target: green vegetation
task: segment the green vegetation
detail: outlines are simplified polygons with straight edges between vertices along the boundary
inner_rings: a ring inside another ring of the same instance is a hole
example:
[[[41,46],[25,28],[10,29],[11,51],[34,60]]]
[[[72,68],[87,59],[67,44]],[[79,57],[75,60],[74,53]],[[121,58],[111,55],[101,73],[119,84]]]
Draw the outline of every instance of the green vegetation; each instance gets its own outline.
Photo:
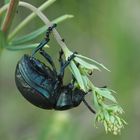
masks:
[[[24,24],[19,26],[17,25],[19,21],[21,21],[20,17],[26,17],[29,13],[21,7],[18,8],[18,14],[14,11],[15,17],[11,29],[7,28],[7,34],[10,33],[8,37],[8,44],[4,33],[0,31],[0,46],[1,50],[0,69],[0,95],[1,105],[0,110],[2,117],[0,124],[2,127],[0,134],[0,139],[35,139],[39,140],[54,139],[54,140],[63,139],[111,139],[128,139],[132,138],[132,132],[137,139],[139,134],[136,128],[139,127],[134,117],[140,115],[139,111],[132,113],[132,107],[135,106],[134,110],[138,110],[137,106],[138,88],[139,90],[138,84],[139,80],[137,74],[140,67],[135,63],[138,57],[139,51],[139,37],[138,39],[139,28],[136,23],[138,21],[136,17],[137,15],[132,7],[131,8],[132,3],[128,1],[119,1],[115,2],[109,1],[104,2],[92,1],[90,0],[80,3],[73,1],[66,1],[62,0],[57,2],[51,7],[44,11],[52,20],[60,16],[60,18],[54,21],[61,22],[67,18],[72,17],[71,15],[61,16],[59,15],[68,12],[72,14],[76,17],[60,25],[57,28],[63,35],[70,49],[74,51],[75,50],[88,57],[93,58],[107,65],[111,71],[111,74],[104,71],[93,74],[94,87],[92,84],[87,85],[94,88],[94,96],[98,98],[96,102],[94,98],[95,109],[106,106],[96,114],[96,121],[104,122],[104,124],[106,131],[110,131],[115,134],[120,131],[120,130],[110,124],[116,122],[116,127],[121,128],[124,122],[122,119],[113,116],[119,113],[122,113],[122,109],[114,103],[110,106],[104,104],[104,98],[107,98],[113,102],[116,103],[114,96],[112,96],[112,90],[105,90],[95,87],[95,85],[99,87],[105,85],[109,85],[109,88],[116,89],[117,93],[117,101],[121,102],[121,104],[126,112],[125,117],[129,124],[123,131],[121,135],[115,137],[110,135],[106,135],[101,129],[93,129],[93,119],[95,116],[88,116],[89,112],[81,105],[81,108],[65,112],[61,114],[61,112],[47,111],[38,109],[27,103],[20,95],[15,87],[14,80],[14,70],[17,62],[21,56],[26,51],[14,52],[9,52],[8,50],[30,49],[36,46],[43,36],[43,31],[45,27],[37,18],[32,20],[26,19]],[[89,65],[81,60],[82,56],[78,56],[75,61],[81,62],[86,69],[81,68],[82,74],[87,72],[87,68],[99,69],[97,65]],[[59,47],[52,40],[49,45],[51,49],[47,49],[53,57],[59,52]],[[87,77],[77,77],[80,86],[84,91],[87,83],[82,81],[88,81]],[[43,3],[36,1],[30,1],[37,5],[41,5]],[[65,75],[66,82],[70,80],[71,76]],[[134,7],[140,5],[137,3],[133,4]],[[66,58],[70,53],[65,52]],[[1,49],[4,45],[7,50]],[[14,30],[16,26],[18,30]],[[35,29],[34,33],[31,32]],[[18,32],[18,38],[16,35]],[[109,81],[106,79],[112,79]]]

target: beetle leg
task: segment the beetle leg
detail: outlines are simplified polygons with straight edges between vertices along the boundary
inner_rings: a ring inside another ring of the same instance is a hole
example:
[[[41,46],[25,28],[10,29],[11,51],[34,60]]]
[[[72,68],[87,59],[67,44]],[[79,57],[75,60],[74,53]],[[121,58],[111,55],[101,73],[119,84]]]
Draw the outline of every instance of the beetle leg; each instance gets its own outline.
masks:
[[[52,26],[48,27],[46,34],[46,38],[49,38],[50,34],[52,31],[57,25],[58,24],[53,24]]]
[[[32,57],[41,49],[49,42],[49,38],[47,39],[42,40],[38,46],[33,50],[31,55]]]
[[[59,52],[59,58],[60,66],[62,67],[64,64],[63,57],[62,59],[63,53],[64,55],[62,48]]]
[[[83,102],[93,114],[96,114],[95,110],[91,108],[91,106],[87,103],[85,99],[83,98],[82,102],[83,100]]]
[[[52,26],[47,29],[46,35],[45,39],[41,41],[41,42],[32,52],[32,58],[35,54],[36,53],[41,49],[48,43],[50,39],[49,38],[50,34],[52,31],[57,25],[58,24],[53,24]]]
[[[74,85],[76,81],[75,77],[74,76],[73,74],[72,77],[72,84]]]
[[[50,63],[54,71],[56,72],[56,69],[53,61],[50,55],[47,53],[42,49],[39,50],[39,51],[42,56]]]
[[[63,65],[64,66],[61,66],[60,72],[58,76],[60,77],[58,78],[63,78],[65,69],[70,63],[74,58],[76,56],[74,55],[78,53],[76,52],[74,52]]]

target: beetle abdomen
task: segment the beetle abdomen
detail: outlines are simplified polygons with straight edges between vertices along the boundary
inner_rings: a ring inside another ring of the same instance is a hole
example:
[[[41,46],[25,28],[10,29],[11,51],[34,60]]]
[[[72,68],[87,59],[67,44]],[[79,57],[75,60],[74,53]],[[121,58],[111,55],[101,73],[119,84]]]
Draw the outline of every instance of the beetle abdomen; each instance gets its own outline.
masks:
[[[37,106],[38,107],[45,109],[52,109],[52,105],[53,106],[45,96],[43,96],[40,92],[28,85],[29,84],[25,81],[20,73],[18,67],[16,70],[16,76],[15,78],[16,84],[19,90],[24,97],[31,103]]]
[[[31,62],[27,61],[26,56],[23,56],[23,57],[19,62],[16,69],[15,78],[16,84],[18,88],[21,93],[28,101],[37,106],[41,108],[48,109],[52,109],[54,105],[53,101],[56,101],[54,100],[50,100],[52,97],[53,93],[50,91],[54,91],[51,89],[53,88],[52,85],[49,80],[45,79],[45,77],[43,75],[37,74],[37,72],[31,68],[30,63]],[[42,84],[39,83],[43,82],[42,83]]]

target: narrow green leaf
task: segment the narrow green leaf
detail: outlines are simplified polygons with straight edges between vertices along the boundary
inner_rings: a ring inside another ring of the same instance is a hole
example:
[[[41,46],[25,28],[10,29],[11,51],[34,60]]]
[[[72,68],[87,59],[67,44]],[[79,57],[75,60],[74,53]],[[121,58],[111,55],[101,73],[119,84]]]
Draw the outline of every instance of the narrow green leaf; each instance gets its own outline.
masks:
[[[83,80],[79,70],[73,61],[71,61],[70,66],[70,68],[76,79],[81,89],[84,89],[82,90],[86,91],[85,88]]]
[[[115,104],[110,104],[112,105],[106,105],[107,110],[113,111],[113,112],[121,114],[125,112],[123,110],[119,105]]]
[[[119,125],[123,125],[121,120],[117,115],[115,116],[119,124]]]
[[[110,116],[110,120],[113,124],[115,121],[115,120],[114,116]]]
[[[106,121],[104,121],[104,125],[106,133],[108,132],[108,127]]]
[[[106,88],[101,88],[101,89],[96,87],[95,91],[102,96],[116,103],[117,103],[116,99],[115,98],[110,91]]]
[[[36,48],[38,45],[38,43],[34,44],[24,45],[10,46],[4,47],[7,49],[11,51],[18,51],[23,50]]]
[[[96,93],[94,89],[92,89],[93,97],[93,103],[97,111],[101,110],[100,109],[100,106],[99,106]]]
[[[67,19],[73,18],[75,16],[73,15],[66,14],[66,15],[61,16],[57,18],[52,21],[53,23],[57,23],[57,24]]]
[[[95,69],[100,71],[100,70],[96,65],[90,64],[83,60],[77,57],[75,57],[75,61],[76,61],[84,67],[88,69],[93,70]]]
[[[16,38],[16,39],[11,42],[13,45],[17,45],[22,44],[26,42],[30,41],[34,39],[40,35],[46,32],[46,31],[48,27],[46,25],[42,27],[24,36]]]
[[[122,123],[123,123],[127,125],[128,123],[123,119],[121,119]]]
[[[103,113],[101,111],[100,114],[101,120],[104,120],[105,117]]]
[[[109,114],[105,109],[103,112],[104,114],[105,120],[109,122],[110,118]]]
[[[92,59],[82,55],[76,54],[77,57],[83,58],[92,62],[100,66],[106,70],[110,72],[110,70],[108,69],[102,64]]]
[[[87,92],[89,89],[88,83],[87,76],[82,76],[82,81],[83,79],[84,86],[86,89]]]

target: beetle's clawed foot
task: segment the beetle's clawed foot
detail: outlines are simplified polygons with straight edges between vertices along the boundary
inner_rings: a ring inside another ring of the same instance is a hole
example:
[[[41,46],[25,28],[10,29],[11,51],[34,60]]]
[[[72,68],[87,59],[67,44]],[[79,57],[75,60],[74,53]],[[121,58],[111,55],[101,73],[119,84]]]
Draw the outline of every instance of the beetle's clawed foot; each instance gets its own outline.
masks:
[[[62,57],[64,53],[62,49],[59,51],[59,62],[62,62],[62,60],[63,62]]]
[[[70,61],[74,59],[75,56],[76,58],[75,54],[79,54],[77,52],[73,52],[73,54],[68,57],[68,61]]]
[[[58,24],[53,24],[52,26],[48,27],[46,34],[46,39],[48,39],[50,34],[52,31],[57,25]]]
[[[64,53],[62,49],[59,51],[59,55],[61,58]]]

